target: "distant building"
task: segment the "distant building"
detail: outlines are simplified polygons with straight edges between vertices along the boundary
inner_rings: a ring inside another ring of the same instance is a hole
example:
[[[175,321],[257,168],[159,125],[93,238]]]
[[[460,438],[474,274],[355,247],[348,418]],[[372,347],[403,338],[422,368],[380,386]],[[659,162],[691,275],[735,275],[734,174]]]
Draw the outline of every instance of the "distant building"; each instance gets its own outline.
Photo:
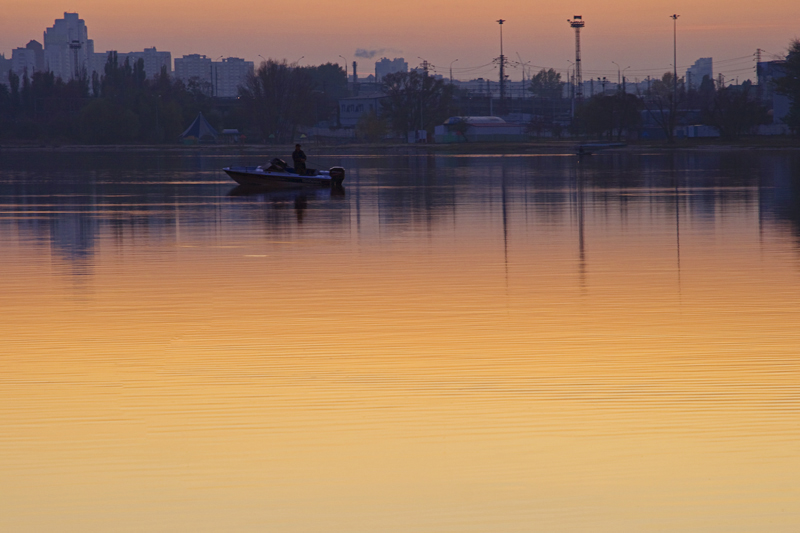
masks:
[[[52,27],[47,28],[44,34],[44,68],[53,72],[55,76],[67,80],[73,79],[82,72],[88,73],[91,67],[90,60],[94,55],[94,42],[88,38],[88,31],[84,21],[80,19],[77,13],[64,13],[63,19],[57,19]]]
[[[386,75],[399,72],[408,73],[408,63],[402,58],[394,58],[392,61],[385,57],[375,63],[375,74],[376,82],[380,82]]]
[[[254,72],[254,63],[240,58],[229,57],[219,62],[213,61],[205,55],[191,54],[175,59],[175,76],[186,83],[192,80],[199,82],[207,88],[209,96],[228,97],[238,97],[238,87],[243,85],[248,75]]]
[[[185,82],[185,83],[194,78],[198,81],[211,84],[212,78],[212,60],[204,55],[195,54],[191,54],[175,59],[175,77]]]
[[[158,52],[156,47],[146,48],[140,52],[118,53],[118,61],[123,64],[126,58],[131,66],[141,58],[144,63],[144,70],[148,79],[153,79],[161,72],[162,68],[166,68],[168,74],[172,74],[172,62],[171,53],[167,51]]]
[[[363,93],[358,96],[339,99],[339,118],[341,126],[350,128],[355,127],[361,117],[366,114],[372,112],[378,115],[382,114],[380,101],[386,98],[385,94],[381,92],[374,92],[370,93]]]
[[[170,52],[157,51],[156,46],[152,48],[146,48],[140,52],[132,52],[122,53],[114,51],[108,51],[104,53],[95,53],[88,59],[91,66],[89,69],[90,73],[95,72],[102,76],[105,72],[105,67],[110,53],[117,52],[117,57],[118,65],[122,66],[127,60],[132,67],[140,58],[144,63],[144,69],[147,79],[154,79],[161,71],[162,67],[166,67],[168,75],[172,73],[172,61]]]
[[[713,62],[712,58],[699,58],[686,72],[685,83],[689,89],[701,87],[700,86],[703,80],[706,76],[713,81]]]
[[[785,61],[770,61],[768,62],[757,62],[757,68],[758,90],[761,99],[767,106],[770,110],[774,125],[785,125],[783,120],[789,112],[791,105],[791,100],[787,95],[779,94],[775,90],[773,81],[786,76]]]
[[[23,48],[17,48],[12,51],[12,55],[10,69],[20,76],[26,71],[30,77],[36,71],[44,71],[44,53],[42,45],[33,39]]]
[[[212,79],[213,95],[219,97],[237,97],[240,86],[244,85],[248,76],[254,72],[254,62],[245,60],[240,58],[229,57],[219,62],[212,62]]]
[[[11,70],[11,58],[6,58],[4,54],[0,54],[0,84],[5,84],[7,80],[7,75],[9,70]]]

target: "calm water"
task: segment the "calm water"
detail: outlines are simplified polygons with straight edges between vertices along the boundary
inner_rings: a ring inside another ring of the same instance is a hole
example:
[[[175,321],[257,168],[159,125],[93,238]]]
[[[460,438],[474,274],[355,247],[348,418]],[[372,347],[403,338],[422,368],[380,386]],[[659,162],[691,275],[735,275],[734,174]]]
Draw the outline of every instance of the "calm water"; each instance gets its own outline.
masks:
[[[799,531],[800,515],[800,154],[775,152],[603,154],[578,162],[574,155],[345,155],[313,149],[310,162],[323,168],[339,163],[349,169],[344,195],[327,191],[243,195],[218,168],[230,164],[261,163],[270,156],[133,153],[90,154],[1,153],[0,169],[0,531],[556,532],[561,531]]]

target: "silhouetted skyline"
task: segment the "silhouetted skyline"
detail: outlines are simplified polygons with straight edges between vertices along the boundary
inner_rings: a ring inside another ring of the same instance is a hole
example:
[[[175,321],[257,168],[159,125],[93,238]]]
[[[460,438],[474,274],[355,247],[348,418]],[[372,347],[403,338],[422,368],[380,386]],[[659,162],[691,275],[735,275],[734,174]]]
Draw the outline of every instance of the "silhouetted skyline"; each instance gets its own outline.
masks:
[[[362,52],[388,50],[387,57],[405,57],[411,68],[426,59],[438,74],[447,74],[452,61],[455,79],[496,78],[496,68],[492,61],[499,53],[499,33],[494,19],[503,16],[506,56],[535,68],[551,67],[565,74],[574,55],[574,37],[565,20],[578,13],[587,21],[582,37],[584,77],[616,76],[617,68],[612,61],[627,67],[629,79],[657,76],[672,68],[672,25],[668,15],[678,11],[678,71],[684,71],[700,57],[714,57],[717,69],[729,78],[755,77],[753,55],[758,47],[765,51],[765,57],[783,54],[787,43],[797,35],[794,23],[800,15],[797,3],[779,0],[729,5],[683,2],[659,5],[619,1],[612,6],[581,0],[569,6],[533,6],[520,0],[511,0],[499,6],[447,0],[431,5],[415,0],[392,6],[316,2],[311,6],[288,6],[282,11],[273,5],[237,0],[221,4],[199,0],[188,10],[177,4],[143,0],[134,12],[122,12],[112,5],[91,0],[68,5],[50,0],[44,0],[33,9],[27,4],[19,3],[6,7],[0,23],[0,52],[9,57],[11,50],[33,39],[40,40],[43,31],[66,11],[79,13],[86,23],[98,50],[134,51],[153,46],[171,52],[173,58],[196,53],[212,56],[241,57],[258,63],[261,56],[296,60],[301,57],[304,64],[339,63],[365,60]],[[522,78],[522,69],[511,67],[508,72],[511,80]]]

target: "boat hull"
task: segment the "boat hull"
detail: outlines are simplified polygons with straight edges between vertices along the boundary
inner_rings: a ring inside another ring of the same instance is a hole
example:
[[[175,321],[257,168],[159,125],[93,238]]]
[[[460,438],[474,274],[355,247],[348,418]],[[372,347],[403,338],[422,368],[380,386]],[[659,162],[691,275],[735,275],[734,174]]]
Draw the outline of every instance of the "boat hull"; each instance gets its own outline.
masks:
[[[280,189],[303,187],[332,187],[341,185],[344,178],[344,170],[332,177],[330,171],[321,171],[317,174],[309,176],[302,176],[294,173],[275,171],[267,171],[257,167],[226,167],[222,170],[233,180],[243,186]]]

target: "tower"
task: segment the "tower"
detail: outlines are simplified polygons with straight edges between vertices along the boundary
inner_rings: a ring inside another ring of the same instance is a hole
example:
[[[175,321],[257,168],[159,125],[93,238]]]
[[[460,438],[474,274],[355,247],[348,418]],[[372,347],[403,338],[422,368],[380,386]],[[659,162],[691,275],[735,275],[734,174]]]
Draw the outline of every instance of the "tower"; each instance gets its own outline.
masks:
[[[584,27],[585,23],[580,15],[575,15],[572,20],[567,19],[571,27],[575,29],[575,52],[576,56],[575,63],[575,98],[578,100],[582,100],[583,94],[581,60],[580,41],[580,30]]]

